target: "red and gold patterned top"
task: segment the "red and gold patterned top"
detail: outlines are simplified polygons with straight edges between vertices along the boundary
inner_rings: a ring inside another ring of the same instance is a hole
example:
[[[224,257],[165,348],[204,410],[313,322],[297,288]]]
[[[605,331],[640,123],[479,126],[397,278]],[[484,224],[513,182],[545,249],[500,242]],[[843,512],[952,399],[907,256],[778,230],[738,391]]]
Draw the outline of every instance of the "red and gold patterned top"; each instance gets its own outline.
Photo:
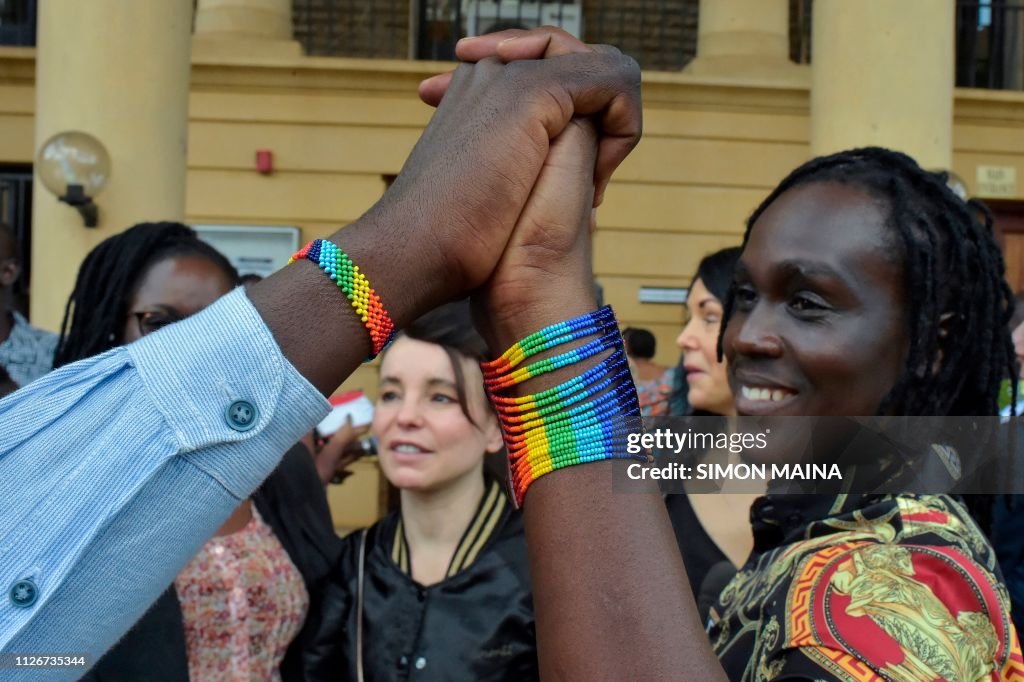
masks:
[[[289,645],[302,627],[309,605],[309,598],[301,575],[274,534],[253,505],[253,518],[240,532],[214,537],[204,545],[176,579],[175,584],[184,620],[190,679],[204,682],[266,680],[280,680],[279,668]]]
[[[961,506],[945,496],[853,497],[790,496],[761,497],[752,510],[755,535],[755,553],[722,594],[711,614],[711,641],[731,680],[892,680],[933,681],[1024,680],[1024,669],[1019,642],[1009,618],[1009,598],[999,578],[992,549]]]

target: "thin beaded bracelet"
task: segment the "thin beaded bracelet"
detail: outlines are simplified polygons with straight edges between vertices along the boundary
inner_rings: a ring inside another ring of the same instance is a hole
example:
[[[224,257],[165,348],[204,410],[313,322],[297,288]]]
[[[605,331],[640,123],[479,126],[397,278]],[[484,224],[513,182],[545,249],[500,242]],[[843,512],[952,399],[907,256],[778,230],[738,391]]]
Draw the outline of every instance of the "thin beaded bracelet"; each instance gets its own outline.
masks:
[[[548,428],[559,423],[573,421],[577,416],[591,413],[595,410],[606,408],[610,410],[627,407],[630,401],[630,391],[635,394],[635,390],[630,384],[621,385],[591,401],[548,415],[531,414],[527,415],[516,415],[506,434],[513,437],[523,435],[535,429]]]
[[[524,427],[534,420],[548,418],[553,418],[560,413],[564,413],[574,405],[591,395],[595,395],[608,388],[625,378],[625,374],[629,373],[627,369],[592,386],[585,391],[581,391],[546,405],[535,410],[525,411],[517,414],[512,412],[517,418],[523,422]],[[619,385],[613,391],[629,391],[632,387]]]
[[[579,439],[565,437],[556,440],[554,444],[555,453],[540,453],[534,458],[520,458],[511,463],[510,470],[517,502],[520,506],[528,488],[537,478],[552,471],[582,463],[593,461],[600,461],[616,458],[642,459],[641,456],[621,455],[610,456],[610,453],[626,452],[628,434],[635,432],[638,428],[631,420],[625,422],[616,434],[604,439]]]
[[[626,448],[628,435],[640,429],[639,405],[616,322],[610,308],[606,308],[535,332],[510,348],[498,359],[482,364],[488,395],[498,414],[509,455],[510,482],[515,505],[521,505],[530,484],[542,475],[558,469],[582,463],[616,458],[645,459],[644,455],[629,455]],[[504,396],[499,393],[549,371],[569,366],[610,351],[596,366],[557,386],[526,396]],[[599,337],[569,351],[515,370],[524,359],[540,352],[593,336]]]
[[[367,361],[374,359],[393,340],[395,333],[395,326],[375,290],[370,287],[368,279],[352,261],[349,256],[336,245],[328,240],[316,239],[305,246],[291,257],[288,264],[304,259],[315,263],[343,291],[368,331],[371,339],[372,351]]]
[[[618,355],[623,352],[617,348],[607,361],[593,367],[585,373],[562,384],[532,395],[516,397],[508,397],[493,395],[492,399],[496,408],[499,413],[507,411],[516,412],[520,410],[533,409],[572,394],[576,390],[600,380],[607,375],[614,369],[613,364],[619,359]]]
[[[567,321],[554,324],[526,337],[512,346],[498,358],[492,361],[482,363],[483,371],[501,375],[515,367],[524,359],[543,351],[571,341],[604,332],[618,327],[611,306],[604,306],[598,310]]]
[[[485,376],[485,385],[492,390],[502,390],[549,372],[577,363],[613,348],[615,341],[621,338],[620,333],[616,330],[584,345],[559,355],[544,359],[513,371],[509,374]]]
[[[546,418],[548,424],[571,417],[573,409],[583,409],[577,403],[612,389],[609,393],[621,393],[623,397],[629,397],[634,390],[632,384],[622,381],[629,378],[629,369],[627,364],[619,358],[618,353],[614,353],[596,367],[605,371],[592,377],[587,382],[579,382],[580,376],[553,388],[555,395],[541,399],[538,394],[531,396],[524,396],[528,401],[519,405],[494,405],[499,417],[508,428],[507,437],[511,437],[532,426],[533,421],[540,418]],[[610,396],[606,393],[597,399],[598,404],[608,400]]]

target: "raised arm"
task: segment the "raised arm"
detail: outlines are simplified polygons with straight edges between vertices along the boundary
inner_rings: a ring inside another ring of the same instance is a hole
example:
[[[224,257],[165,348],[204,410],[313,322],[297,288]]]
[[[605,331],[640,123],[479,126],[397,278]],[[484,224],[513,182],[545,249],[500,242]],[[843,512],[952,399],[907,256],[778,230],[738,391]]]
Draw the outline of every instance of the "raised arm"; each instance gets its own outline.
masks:
[[[237,290],[199,314],[127,346],[62,368],[0,402],[0,595],[0,653],[83,653],[96,659],[124,633],[224,519],[274,469],[282,454],[327,413],[321,394],[329,394],[370,352],[369,334],[340,290],[313,264],[302,260],[245,292]],[[495,59],[461,67],[450,82],[449,92],[390,191],[362,219],[329,237],[360,267],[399,327],[434,305],[482,285],[494,269],[546,159],[550,140],[560,135],[575,114],[604,116],[626,101],[639,108],[636,67],[620,57],[588,54],[508,66]],[[63,677],[77,678],[84,670],[70,668]]]
[[[726,679],[699,618],[660,493],[654,486],[648,494],[612,494],[612,461],[575,465],[540,477],[526,492],[524,510],[538,631],[539,656],[543,679],[606,680]],[[595,192],[607,184],[597,150],[629,151],[622,137],[596,138],[592,123],[577,119],[555,142],[497,270],[478,296],[481,326],[496,354],[539,328],[595,310],[591,256],[591,208]],[[474,60],[495,53],[506,59],[549,57],[590,49],[563,32],[549,29],[528,34],[514,31],[462,43],[462,57]],[[536,393],[580,374],[592,364],[579,364],[528,381],[517,394]],[[444,78],[425,84],[428,101],[443,94]],[[637,125],[640,112],[623,107],[617,114]],[[516,36],[514,43],[500,43],[505,36]]]
[[[479,287],[493,271],[547,157],[550,140],[559,135],[576,115],[598,115],[630,105],[638,111],[638,74],[621,55],[587,53],[549,61],[525,61],[505,66],[495,58],[460,66],[451,78],[445,97],[392,187],[362,219],[330,236],[365,272],[399,327],[435,306]],[[369,353],[368,337],[329,281],[309,263],[300,263],[280,272],[251,288],[251,299],[292,364],[325,394],[333,390]],[[621,115],[610,123],[631,135],[638,120]],[[605,163],[610,169],[626,155],[615,149]]]

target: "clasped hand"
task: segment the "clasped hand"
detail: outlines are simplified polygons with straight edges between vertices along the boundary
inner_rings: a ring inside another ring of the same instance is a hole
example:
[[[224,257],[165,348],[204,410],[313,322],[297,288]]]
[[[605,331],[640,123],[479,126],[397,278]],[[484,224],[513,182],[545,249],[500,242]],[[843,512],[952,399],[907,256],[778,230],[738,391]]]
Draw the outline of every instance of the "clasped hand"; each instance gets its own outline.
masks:
[[[591,209],[599,203],[612,173],[639,141],[642,125],[639,69],[635,61],[609,46],[588,46],[559,29],[547,27],[530,31],[513,30],[460,41],[456,55],[465,62],[453,72],[425,80],[420,87],[420,98],[438,109],[387,195],[371,212],[386,223],[401,215],[418,215],[426,231],[423,256],[437,264],[438,285],[429,304],[474,292],[480,326],[493,348],[504,346],[539,327],[593,304],[590,246]]]

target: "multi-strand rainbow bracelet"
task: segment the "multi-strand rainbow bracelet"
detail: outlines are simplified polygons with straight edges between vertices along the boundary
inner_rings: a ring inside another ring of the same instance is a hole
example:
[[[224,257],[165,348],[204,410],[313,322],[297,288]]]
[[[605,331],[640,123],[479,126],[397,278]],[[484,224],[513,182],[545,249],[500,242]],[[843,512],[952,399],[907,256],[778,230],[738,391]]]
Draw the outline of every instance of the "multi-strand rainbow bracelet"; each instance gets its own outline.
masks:
[[[644,456],[627,454],[627,435],[640,430],[640,410],[617,324],[610,307],[605,307],[594,312],[547,327],[525,338],[510,348],[499,358],[481,365],[489,398],[498,414],[509,455],[510,482],[515,503],[520,506],[528,488],[537,478],[558,469],[586,462],[621,458],[640,459]],[[545,373],[578,363],[607,352],[596,365],[563,383],[535,394],[516,397],[505,395],[511,388]],[[569,350],[520,367],[530,357],[572,343],[591,339]]]
[[[336,245],[328,240],[316,239],[306,245],[291,257],[288,264],[304,259],[315,263],[344,293],[369,332],[372,348],[368,361],[376,357],[391,341],[395,334],[395,327],[380,298],[370,285],[368,279],[352,261],[350,257]]]

